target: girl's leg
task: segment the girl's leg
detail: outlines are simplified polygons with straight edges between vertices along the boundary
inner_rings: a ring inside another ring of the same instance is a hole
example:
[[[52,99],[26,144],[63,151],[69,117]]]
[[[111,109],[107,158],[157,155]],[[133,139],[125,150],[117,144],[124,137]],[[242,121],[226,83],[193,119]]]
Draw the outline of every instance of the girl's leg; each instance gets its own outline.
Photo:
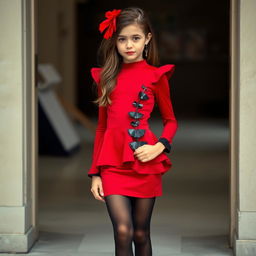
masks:
[[[150,234],[150,223],[153,209],[155,201],[155,197],[149,198],[140,198],[132,197],[132,215],[134,231],[134,235],[135,253],[136,256],[152,256],[152,250]]]
[[[105,200],[108,212],[113,225],[115,245],[115,256],[133,256],[132,246],[133,234],[133,225],[131,215],[131,202],[129,196],[117,195],[109,195],[105,196]]]

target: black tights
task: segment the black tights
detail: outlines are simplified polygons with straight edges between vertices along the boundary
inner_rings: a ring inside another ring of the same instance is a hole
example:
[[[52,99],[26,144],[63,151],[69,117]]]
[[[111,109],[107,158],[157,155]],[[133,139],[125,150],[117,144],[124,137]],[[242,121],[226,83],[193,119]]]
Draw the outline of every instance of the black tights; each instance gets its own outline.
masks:
[[[150,225],[151,217],[155,201],[155,197],[149,198],[140,198],[128,196],[120,195],[109,195],[105,196],[105,200],[108,212],[113,225],[115,245],[115,256],[133,256],[132,243],[134,240],[135,250],[135,256],[152,256],[152,249],[150,235]]]

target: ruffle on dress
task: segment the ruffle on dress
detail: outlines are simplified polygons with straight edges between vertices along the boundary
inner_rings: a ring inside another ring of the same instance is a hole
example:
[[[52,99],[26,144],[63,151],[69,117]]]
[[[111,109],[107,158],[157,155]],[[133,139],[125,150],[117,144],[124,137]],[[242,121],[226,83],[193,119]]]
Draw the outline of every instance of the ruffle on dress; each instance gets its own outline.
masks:
[[[157,83],[164,74],[166,75],[168,80],[170,79],[173,74],[175,69],[175,65],[173,64],[167,64],[162,66],[161,66],[157,68],[156,69],[153,76],[152,83]]]
[[[129,143],[133,142],[133,138],[129,135],[126,128],[121,129],[119,128],[114,129],[110,129],[106,129],[103,139],[102,145],[96,160],[96,164],[97,168],[104,166],[114,166],[118,168],[117,172],[118,171],[122,171],[121,168],[128,169],[132,169],[139,173],[150,174],[165,173],[172,165],[170,159],[163,152],[155,158],[149,161],[145,162],[140,161],[134,155],[134,151],[130,148]],[[154,133],[150,129],[146,129],[145,135],[143,137],[143,141],[147,141],[147,145],[154,145],[158,140]]]
[[[100,79],[100,74],[101,68],[95,67],[93,68],[91,68],[91,75],[94,80],[98,86]]]
[[[175,65],[173,64],[168,64],[158,67],[156,67],[153,73],[152,82],[153,83],[157,83],[160,79],[162,77],[165,73],[168,79],[169,80],[173,74],[175,69]],[[95,67],[91,68],[91,74],[94,80],[98,85],[100,80],[100,75],[101,69],[102,68]]]

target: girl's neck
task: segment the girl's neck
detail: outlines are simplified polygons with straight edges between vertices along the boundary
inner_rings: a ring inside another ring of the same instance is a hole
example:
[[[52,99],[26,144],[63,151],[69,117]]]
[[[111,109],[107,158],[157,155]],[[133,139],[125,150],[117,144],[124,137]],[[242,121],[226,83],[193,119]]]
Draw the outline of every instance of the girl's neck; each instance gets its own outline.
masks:
[[[146,63],[147,65],[147,63],[145,59],[141,59],[143,60],[128,63],[122,62],[122,68],[131,68],[145,66]]]

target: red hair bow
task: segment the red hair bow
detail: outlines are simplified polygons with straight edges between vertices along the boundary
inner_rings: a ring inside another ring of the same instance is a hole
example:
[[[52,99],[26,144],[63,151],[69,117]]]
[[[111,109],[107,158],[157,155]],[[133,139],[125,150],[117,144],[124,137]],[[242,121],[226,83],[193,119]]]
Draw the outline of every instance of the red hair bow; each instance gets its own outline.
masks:
[[[107,19],[100,23],[99,28],[99,29],[101,33],[108,27],[108,28],[105,33],[104,36],[105,39],[109,39],[116,30],[116,17],[120,14],[121,10],[121,9],[116,10],[115,8],[113,11],[107,11],[105,14],[105,16]]]

